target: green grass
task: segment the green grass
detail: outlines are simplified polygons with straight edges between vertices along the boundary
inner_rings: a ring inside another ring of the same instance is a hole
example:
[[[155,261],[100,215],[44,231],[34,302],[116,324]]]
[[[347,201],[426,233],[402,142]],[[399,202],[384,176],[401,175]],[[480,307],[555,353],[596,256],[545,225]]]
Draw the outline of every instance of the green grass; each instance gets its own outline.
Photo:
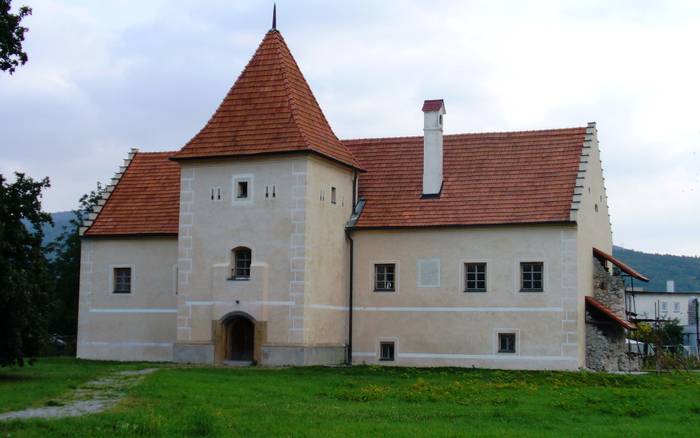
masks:
[[[700,426],[700,373],[631,376],[584,373],[496,371],[464,369],[414,369],[367,367],[339,368],[238,369],[196,367],[169,367],[146,377],[116,408],[105,413],[69,419],[0,423],[0,436],[196,436],[347,436],[351,435],[430,436],[558,436],[562,435],[609,436],[693,436]],[[83,373],[93,375],[118,365],[50,359],[36,366],[55,370],[53,375],[28,369],[0,372],[0,407],[10,400],[15,408],[45,402],[49,397],[30,380],[6,379],[6,375],[38,374],[49,380],[46,387],[55,392],[64,374],[75,381]],[[23,395],[25,384],[35,398]]]
[[[0,413],[30,407],[37,407],[50,405],[55,398],[75,388],[80,384],[117,371],[137,369],[148,367],[153,365],[140,363],[99,362],[91,361],[82,361],[71,358],[63,357],[61,358],[40,359],[32,366],[5,368],[0,368]]]

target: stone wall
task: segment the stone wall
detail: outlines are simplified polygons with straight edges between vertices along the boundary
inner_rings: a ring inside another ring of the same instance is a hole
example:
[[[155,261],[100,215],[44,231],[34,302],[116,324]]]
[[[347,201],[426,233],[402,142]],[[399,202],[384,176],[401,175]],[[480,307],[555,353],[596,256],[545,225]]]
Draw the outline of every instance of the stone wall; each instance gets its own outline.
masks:
[[[625,343],[625,330],[611,321],[606,321],[604,315],[598,315],[596,311],[586,310],[586,368],[596,371],[638,371],[641,366],[640,358],[628,355]],[[624,282],[620,276],[610,274],[598,260],[593,259],[593,297],[621,318],[626,319],[625,304],[625,287]]]
[[[609,273],[598,260],[594,258],[593,263],[594,267],[593,272],[593,297],[621,318],[626,319],[625,306],[625,287],[623,279],[619,276],[614,276]]]

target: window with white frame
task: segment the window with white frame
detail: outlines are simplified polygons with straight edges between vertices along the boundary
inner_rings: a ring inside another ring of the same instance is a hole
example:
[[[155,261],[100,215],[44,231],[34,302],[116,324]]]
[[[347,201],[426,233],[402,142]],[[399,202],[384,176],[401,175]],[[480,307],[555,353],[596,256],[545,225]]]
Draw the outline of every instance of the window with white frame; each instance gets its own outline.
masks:
[[[668,302],[664,301],[662,301],[661,304],[661,312],[668,312]]]
[[[465,263],[464,267],[465,277],[465,292],[486,292],[486,286],[487,264],[482,262],[480,263]]]
[[[252,252],[249,248],[243,247],[238,247],[233,250],[233,259],[232,280],[249,280],[251,275]]]
[[[375,264],[374,287],[374,292],[392,292],[396,290],[395,285],[395,264],[383,263],[385,264]]]
[[[379,347],[380,352],[379,359],[381,361],[395,361],[395,342],[391,341],[381,341]]]
[[[129,267],[118,267],[113,269],[113,293],[118,294],[130,294],[132,286],[131,281],[132,273],[132,269]]]
[[[440,277],[440,258],[430,258],[428,259],[419,259],[417,262],[417,283],[419,287],[440,287],[441,278]]]
[[[248,204],[252,203],[253,197],[253,178],[252,174],[247,174],[243,175],[233,175],[232,196],[234,204]]]
[[[516,334],[511,332],[512,333],[498,333],[498,353],[516,353]]]
[[[520,265],[520,275],[521,283],[520,292],[543,292],[543,262],[522,262]]]

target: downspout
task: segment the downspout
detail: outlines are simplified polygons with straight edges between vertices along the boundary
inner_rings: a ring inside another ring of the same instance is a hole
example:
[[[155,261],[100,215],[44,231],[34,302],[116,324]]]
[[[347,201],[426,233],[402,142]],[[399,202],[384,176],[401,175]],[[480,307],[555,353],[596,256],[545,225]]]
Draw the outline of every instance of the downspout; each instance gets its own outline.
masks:
[[[353,293],[354,261],[354,241],[351,236],[352,229],[350,227],[346,227],[346,235],[349,241],[349,280],[348,303],[348,340],[347,363],[348,365],[352,365],[352,360],[353,320]],[[353,171],[352,207],[353,215],[355,212],[356,204],[357,182],[357,171]]]

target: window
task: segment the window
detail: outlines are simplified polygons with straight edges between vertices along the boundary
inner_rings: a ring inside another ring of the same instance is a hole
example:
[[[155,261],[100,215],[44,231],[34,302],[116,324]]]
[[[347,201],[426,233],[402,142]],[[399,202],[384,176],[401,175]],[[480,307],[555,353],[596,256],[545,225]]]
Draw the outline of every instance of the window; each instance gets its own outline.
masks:
[[[395,343],[390,341],[381,341],[380,344],[380,356],[379,361],[395,361]]]
[[[248,248],[238,248],[233,250],[234,256],[234,266],[232,274],[232,279],[237,280],[249,280],[250,278],[252,255],[252,251]]]
[[[662,301],[661,304],[661,311],[663,312],[667,312],[668,310],[668,302],[664,301]]]
[[[210,190],[210,197],[212,201],[221,201],[222,197],[222,191],[220,187],[212,187]]]
[[[336,204],[336,187],[331,187],[331,202],[332,204]]]
[[[498,353],[516,353],[516,333],[498,333]]]
[[[395,291],[395,264],[375,264],[375,291],[385,292],[386,291]]]
[[[237,199],[247,199],[248,197],[248,181],[237,181],[237,188],[236,195]]]
[[[521,265],[521,292],[543,292],[543,262],[523,262]]]
[[[417,271],[418,277],[417,281],[418,287],[440,287],[440,258],[430,258],[428,259],[419,259],[417,262]]]
[[[673,312],[678,313],[681,311],[681,303],[677,302],[674,302],[673,305]]]
[[[114,268],[113,275],[113,293],[118,294],[127,294],[131,293],[131,268],[125,267],[121,268]]]
[[[486,263],[465,263],[465,292],[486,292]]]

